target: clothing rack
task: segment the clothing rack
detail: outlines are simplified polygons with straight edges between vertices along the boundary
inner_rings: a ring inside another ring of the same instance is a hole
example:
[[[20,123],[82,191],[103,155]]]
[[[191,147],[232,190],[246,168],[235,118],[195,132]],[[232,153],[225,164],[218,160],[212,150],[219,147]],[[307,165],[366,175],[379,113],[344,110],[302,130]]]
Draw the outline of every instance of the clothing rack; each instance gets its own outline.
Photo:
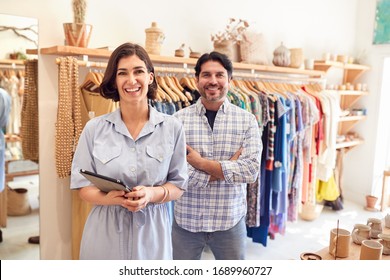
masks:
[[[274,75],[270,75],[258,73],[254,70],[250,70],[250,72],[238,71],[233,71],[233,77],[247,78],[252,79],[259,79],[265,81],[275,82],[302,83],[325,83],[327,78],[319,77],[315,78],[309,77],[295,76],[297,75],[284,76],[276,74]],[[183,67],[175,67],[163,65],[158,65],[154,67],[156,73],[166,73],[187,74],[194,75],[196,71],[187,67],[187,64]],[[108,63],[102,62],[92,61],[88,60],[88,56],[83,56],[83,60],[77,60],[77,64],[82,67],[93,68],[106,68]],[[58,57],[56,60],[56,64],[60,64],[60,60]]]
[[[160,66],[155,66],[154,68],[156,73],[178,73],[189,74],[194,73],[194,70],[183,68],[176,67]],[[100,62],[85,60],[77,60],[77,62],[78,66],[90,68],[106,68],[108,63],[104,62]],[[56,60],[56,64],[60,64],[60,60],[58,57]]]
[[[265,81],[274,82],[285,83],[300,84],[304,82],[307,83],[307,82],[312,83],[325,83],[326,79],[324,78],[317,78],[289,76],[271,75],[252,73],[238,72],[234,72],[233,74],[233,78],[237,77],[241,78],[258,79]]]

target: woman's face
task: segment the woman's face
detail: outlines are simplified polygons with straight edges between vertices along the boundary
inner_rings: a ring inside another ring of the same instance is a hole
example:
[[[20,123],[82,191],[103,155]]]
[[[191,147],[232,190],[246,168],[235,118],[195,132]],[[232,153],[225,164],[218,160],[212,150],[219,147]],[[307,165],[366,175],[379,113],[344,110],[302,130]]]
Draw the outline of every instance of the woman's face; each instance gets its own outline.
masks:
[[[154,78],[152,73],[148,73],[145,63],[136,55],[124,57],[119,60],[116,75],[116,84],[120,97],[120,102],[129,103],[135,103],[147,100],[148,86],[152,83]]]

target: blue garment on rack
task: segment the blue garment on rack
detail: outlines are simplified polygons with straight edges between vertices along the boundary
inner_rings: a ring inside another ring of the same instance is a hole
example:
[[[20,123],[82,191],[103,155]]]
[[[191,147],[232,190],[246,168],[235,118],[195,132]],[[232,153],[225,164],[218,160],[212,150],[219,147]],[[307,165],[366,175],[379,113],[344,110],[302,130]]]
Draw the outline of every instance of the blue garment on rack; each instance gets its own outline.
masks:
[[[247,236],[251,238],[253,242],[262,244],[265,248],[267,245],[267,239],[269,230],[270,220],[270,204],[271,184],[270,184],[272,177],[272,171],[267,170],[265,169],[266,163],[266,149],[262,150],[260,177],[259,183],[260,191],[260,203],[261,207],[260,212],[260,226],[256,227],[247,227]],[[269,127],[268,125],[264,127],[262,135],[262,141],[263,147],[267,147],[268,137],[268,131]]]

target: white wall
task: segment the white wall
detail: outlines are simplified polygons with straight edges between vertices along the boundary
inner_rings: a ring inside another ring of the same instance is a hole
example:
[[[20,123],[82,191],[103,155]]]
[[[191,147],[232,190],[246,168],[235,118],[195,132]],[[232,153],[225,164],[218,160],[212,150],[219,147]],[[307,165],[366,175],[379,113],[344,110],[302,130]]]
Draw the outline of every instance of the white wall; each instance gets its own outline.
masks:
[[[376,0],[359,0],[356,21],[356,30],[360,30],[356,35],[356,52],[362,54],[361,59],[364,64],[370,65],[371,70],[363,76],[363,80],[368,83],[370,95],[363,98],[360,102],[361,107],[367,108],[368,114],[368,119],[358,126],[356,130],[365,138],[365,144],[356,148],[347,155],[344,173],[344,178],[347,197],[351,198],[356,201],[363,203],[364,198],[364,194],[373,194],[377,196],[381,195],[383,172],[386,160],[386,152],[390,146],[388,137],[390,126],[389,93],[382,90],[382,83],[385,81],[382,75],[385,57],[390,57],[390,45],[372,45],[376,4]]]
[[[227,23],[229,17],[246,19],[251,23],[253,30],[263,32],[268,42],[269,58],[271,62],[273,50],[283,41],[287,47],[302,47],[306,57],[320,58],[324,52],[352,55],[356,57],[360,50],[356,44],[362,33],[356,31],[361,19],[358,15],[359,0],[273,0],[241,0],[237,1],[213,0],[183,1],[175,0],[167,1],[89,0],[86,21],[94,26],[90,47],[115,46],[127,40],[143,44],[145,39],[145,28],[149,27],[152,21],[156,21],[164,31],[166,37],[161,55],[173,55],[175,49],[184,43],[195,51],[203,52],[212,50],[210,34],[222,30]],[[57,70],[54,62],[55,56],[39,56],[40,163],[41,255],[41,259],[71,259],[71,202],[68,180],[59,180],[56,175],[54,160],[54,129],[57,105]],[[64,38],[61,23],[72,21],[71,0],[56,1],[48,0],[25,1],[21,0],[1,0],[1,13],[33,17],[39,19],[39,43],[41,48],[63,44]],[[370,18],[370,13],[363,16]]]

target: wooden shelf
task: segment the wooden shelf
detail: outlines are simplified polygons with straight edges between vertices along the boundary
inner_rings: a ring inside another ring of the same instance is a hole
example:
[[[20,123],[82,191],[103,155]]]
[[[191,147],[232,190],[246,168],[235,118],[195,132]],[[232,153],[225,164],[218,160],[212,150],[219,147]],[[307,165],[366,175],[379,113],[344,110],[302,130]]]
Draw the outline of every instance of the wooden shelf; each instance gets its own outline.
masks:
[[[338,93],[340,96],[340,106],[342,110],[345,110],[352,107],[361,97],[366,96],[370,93],[367,91],[344,90],[328,90],[326,91],[331,92]]]
[[[26,176],[37,175],[39,174],[39,170],[28,170],[30,171],[25,171],[10,173],[5,174],[5,178],[6,182],[14,181],[12,180],[16,177]]]
[[[267,65],[248,64],[235,62],[234,61],[233,66],[235,70],[244,70],[262,72],[269,73],[273,73],[305,76],[315,78],[321,78],[326,74],[322,71],[314,70],[308,70],[285,67],[279,67]],[[40,50],[40,54],[50,55],[71,56],[83,56],[85,55],[94,58],[108,59],[111,55],[112,51],[105,49],[96,49],[84,48],[68,46],[52,46],[54,47],[42,48]],[[155,55],[150,55],[151,60],[155,63],[166,64],[179,64],[184,66],[182,67],[187,67],[187,65],[195,65],[198,59],[189,58],[175,57],[171,57]]]
[[[314,64],[314,69],[326,72],[332,67],[334,67],[344,69],[344,72],[343,83],[353,83],[357,79],[365,72],[370,69],[370,67],[365,65],[355,64],[345,64],[340,62],[334,61],[333,61],[316,60]]]
[[[323,71],[327,72],[331,67],[341,68],[347,70],[353,70],[366,71],[370,69],[370,67],[365,65],[355,64],[345,64],[341,62],[335,61],[315,60],[314,64],[314,68]]]
[[[346,148],[350,148],[360,145],[364,142],[362,139],[356,139],[356,140],[341,142],[336,144],[336,149]]]
[[[71,56],[80,56],[85,55],[96,58],[109,58],[111,54],[111,51],[104,49],[93,49],[76,47],[66,46],[52,46],[54,47],[42,48],[41,48],[39,53],[41,54],[50,55]]]
[[[370,93],[367,91],[363,91],[347,90],[339,90],[338,93],[342,96],[349,95],[360,96],[367,95]]]
[[[38,55],[38,50],[36,49],[26,49],[26,54],[33,55]]]
[[[339,122],[344,122],[359,121],[364,119],[368,116],[362,115],[357,115],[355,116],[350,116],[340,117]]]
[[[344,135],[348,133],[357,123],[366,118],[367,117],[363,115],[361,116],[352,116],[340,117],[339,121],[338,132],[339,135]]]
[[[340,99],[340,106],[342,110],[346,110],[352,107],[357,101],[361,99],[362,96],[366,96],[364,95],[342,95]]]

